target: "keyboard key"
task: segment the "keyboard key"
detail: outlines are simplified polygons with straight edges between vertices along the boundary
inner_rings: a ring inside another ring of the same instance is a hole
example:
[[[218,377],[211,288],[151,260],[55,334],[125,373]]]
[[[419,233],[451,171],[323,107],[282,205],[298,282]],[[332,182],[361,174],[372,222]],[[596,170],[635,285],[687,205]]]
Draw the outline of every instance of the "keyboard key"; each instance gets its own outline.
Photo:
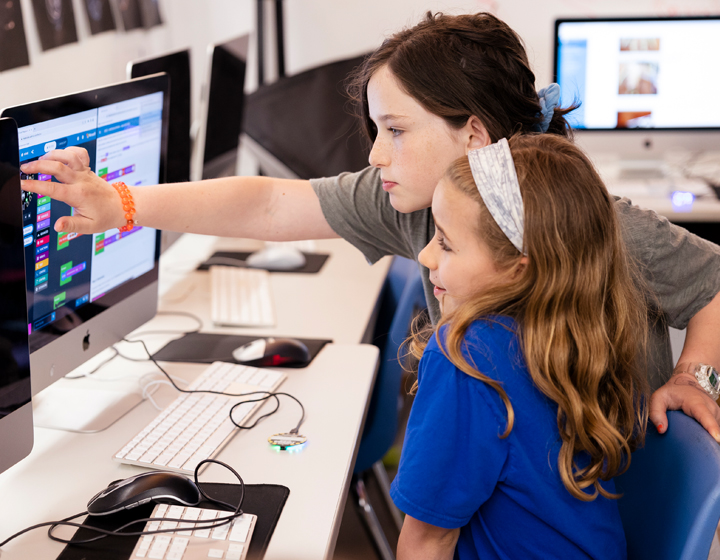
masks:
[[[244,549],[244,546],[236,543],[229,544],[229,545],[225,556],[226,560],[240,560],[242,557]]]
[[[246,542],[251,525],[252,519],[250,516],[243,515],[235,520],[231,532],[230,530],[229,540],[233,542]]]

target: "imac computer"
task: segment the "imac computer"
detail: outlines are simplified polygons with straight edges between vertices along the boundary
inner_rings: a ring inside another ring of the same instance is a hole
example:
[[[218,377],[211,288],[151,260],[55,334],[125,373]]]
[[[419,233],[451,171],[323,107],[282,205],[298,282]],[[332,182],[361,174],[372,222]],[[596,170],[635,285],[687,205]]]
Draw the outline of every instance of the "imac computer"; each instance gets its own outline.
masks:
[[[22,241],[23,237],[22,211],[20,201],[20,172],[19,168],[17,127],[13,119],[0,119],[0,473],[6,470],[29,454],[33,445],[33,421],[31,395],[25,279],[25,265]]]
[[[59,217],[73,214],[74,209],[64,203],[24,191],[22,199],[27,301],[27,330],[29,337],[32,392],[34,396],[51,384],[152,318],[157,310],[160,231],[140,226],[122,234],[116,229],[90,235],[56,232],[53,226]],[[18,123],[19,162],[29,162],[56,148],[79,146],[88,150],[91,170],[109,182],[123,181],[130,186],[149,185],[164,182],[167,140],[168,78],[164,74],[6,109],[1,116],[10,116]],[[30,176],[43,182],[55,179],[50,176]]]
[[[720,16],[696,17],[561,19],[555,21],[555,81],[560,85],[562,107],[579,101],[580,107],[566,117],[576,132],[576,140],[592,156],[609,156],[623,162],[621,171],[629,177],[657,174],[666,155],[672,152],[700,152],[720,149],[720,105],[716,100],[720,85],[720,74],[715,70],[717,55],[720,51]]]
[[[203,106],[204,117],[196,145],[196,149],[200,164],[195,167],[199,170],[195,177],[204,179],[235,175],[238,157],[239,141],[242,125],[244,106],[244,89],[249,39],[249,35],[244,35],[229,41],[209,46],[209,77],[203,92],[204,101]]]

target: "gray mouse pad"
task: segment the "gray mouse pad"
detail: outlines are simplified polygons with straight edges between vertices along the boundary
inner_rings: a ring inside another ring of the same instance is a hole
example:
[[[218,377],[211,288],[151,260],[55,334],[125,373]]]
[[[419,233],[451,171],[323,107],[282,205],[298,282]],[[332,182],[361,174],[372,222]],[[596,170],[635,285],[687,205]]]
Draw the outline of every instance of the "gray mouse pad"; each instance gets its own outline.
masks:
[[[158,361],[201,363],[212,363],[217,361],[236,363],[231,353],[238,347],[263,337],[255,335],[229,335],[206,333],[191,333],[170,342],[152,356]],[[285,337],[278,336],[274,338],[295,338],[305,344],[309,350],[310,358],[308,362],[284,367],[302,368],[307,366],[322,348],[326,344],[333,341],[329,339],[306,339],[294,337]]]
[[[312,253],[303,252],[306,259],[306,263],[302,268],[284,271],[282,270],[270,270],[271,273],[316,273],[320,271],[329,256],[328,254]],[[252,253],[246,252],[219,251],[214,253],[209,259],[198,266],[197,270],[208,270],[212,263],[212,259],[216,257],[234,259],[240,261],[238,266],[243,266],[245,260]],[[228,265],[230,264],[223,260],[222,265]]]

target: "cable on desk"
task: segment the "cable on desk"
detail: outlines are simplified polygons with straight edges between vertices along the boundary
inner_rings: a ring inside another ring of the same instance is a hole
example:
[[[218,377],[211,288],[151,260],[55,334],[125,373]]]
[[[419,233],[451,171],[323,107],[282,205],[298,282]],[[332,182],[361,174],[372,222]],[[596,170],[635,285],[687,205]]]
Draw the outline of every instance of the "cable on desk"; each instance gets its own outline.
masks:
[[[87,377],[97,372],[108,363],[113,360],[121,354],[114,345],[108,348],[114,352],[113,355],[106,359],[97,366],[94,369],[87,373],[73,376],[65,375],[65,379],[69,380],[73,380],[82,379]]]
[[[143,518],[132,521],[114,530],[107,530],[78,523],[72,522],[72,520],[88,514],[87,510],[70,516],[58,521],[43,522],[26,528],[12,535],[0,543],[0,548],[12,540],[32,530],[43,527],[49,527],[48,532],[49,539],[66,544],[85,544],[99,540],[107,536],[136,537],[166,533],[174,533],[180,531],[193,531],[201,524],[205,530],[224,525],[243,515],[242,506],[245,495],[245,484],[238,472],[226,463],[213,459],[205,459],[196,466],[194,473],[194,482],[201,496],[213,504],[217,504],[232,511],[228,516],[205,520],[176,519],[168,518]],[[241,489],[240,498],[237,507],[228,503],[211,497],[203,490],[198,478],[198,472],[205,463],[214,463],[226,468],[238,479]],[[67,526],[81,528],[98,533],[98,536],[82,540],[66,539],[53,535],[54,529],[60,526]],[[152,521],[166,522],[191,523],[195,525],[188,527],[178,527],[148,531],[125,531],[131,526]]]
[[[244,429],[251,429],[258,425],[259,421],[275,413],[279,410],[279,401],[278,396],[286,396],[297,402],[301,409],[301,418],[297,425],[289,433],[297,434],[305,418],[305,409],[301,402],[294,396],[288,393],[280,392],[258,391],[243,393],[229,393],[220,391],[206,390],[191,390],[180,388],[174,381],[170,375],[152,356],[143,340],[129,340],[123,337],[123,341],[131,343],[141,343],[149,359],[167,378],[173,387],[179,392],[191,394],[195,393],[212,394],[233,397],[250,397],[254,395],[264,395],[255,399],[244,399],[235,404],[230,411],[230,419],[237,428]],[[256,402],[269,399],[275,397],[276,405],[275,409],[264,415],[259,417],[251,426],[245,427],[236,423],[231,414],[237,406],[250,402]]]
[[[155,315],[178,316],[188,317],[194,320],[198,324],[193,330],[162,330],[142,331],[129,336],[135,337],[158,334],[177,334],[186,335],[200,332],[203,326],[203,322],[201,318],[194,314],[182,311],[158,311]],[[108,363],[117,357],[136,362],[145,361],[147,360],[128,357],[120,352],[115,345],[110,347],[114,354],[102,362],[91,371],[83,374],[72,376],[65,376],[65,379],[72,380],[83,379],[97,372]],[[125,338],[124,341],[131,341]]]

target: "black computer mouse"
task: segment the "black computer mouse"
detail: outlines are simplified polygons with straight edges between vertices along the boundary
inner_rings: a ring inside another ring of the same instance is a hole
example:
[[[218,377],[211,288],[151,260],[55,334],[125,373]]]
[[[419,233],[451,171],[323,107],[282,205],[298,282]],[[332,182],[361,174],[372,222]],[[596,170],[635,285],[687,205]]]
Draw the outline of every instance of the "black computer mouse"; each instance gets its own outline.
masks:
[[[154,471],[139,474],[113,483],[95,496],[88,502],[87,509],[89,514],[98,516],[111,514],[124,509],[129,509],[149,502],[153,500],[166,499],[181,505],[194,506],[200,502],[201,497],[198,489],[194,482],[185,476],[177,473],[162,471]]]
[[[234,359],[240,364],[254,366],[284,366],[306,364],[310,359],[310,353],[306,345],[299,340],[287,338],[265,338],[255,340],[236,349],[232,353]]]

